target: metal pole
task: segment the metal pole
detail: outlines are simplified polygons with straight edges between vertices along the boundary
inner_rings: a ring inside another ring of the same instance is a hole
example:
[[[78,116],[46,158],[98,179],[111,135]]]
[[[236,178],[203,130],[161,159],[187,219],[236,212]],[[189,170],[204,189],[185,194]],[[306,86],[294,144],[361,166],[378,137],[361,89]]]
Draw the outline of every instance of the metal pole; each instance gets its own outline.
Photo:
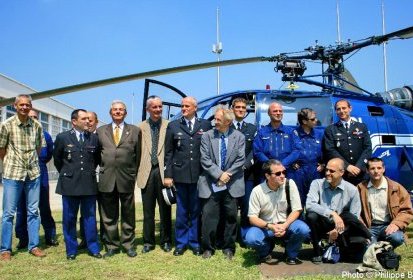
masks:
[[[388,91],[388,86],[387,79],[388,81],[387,72],[387,55],[386,50],[387,42],[386,40],[383,44],[383,53],[384,71],[384,90],[387,91]],[[386,34],[385,29],[385,21],[384,4],[384,0],[382,0],[381,6],[382,16],[382,32],[384,36]]]
[[[341,42],[341,38],[340,25],[340,21],[339,0],[336,0],[336,9],[337,25],[337,34],[338,44],[342,43]]]
[[[222,44],[220,41],[219,22],[219,8],[217,8],[216,17],[216,40],[217,38],[216,44],[213,44],[213,53],[216,53],[217,55],[217,62],[221,61],[220,60],[220,55],[222,52]],[[217,66],[217,95],[221,94],[220,93],[220,68],[221,67]]]

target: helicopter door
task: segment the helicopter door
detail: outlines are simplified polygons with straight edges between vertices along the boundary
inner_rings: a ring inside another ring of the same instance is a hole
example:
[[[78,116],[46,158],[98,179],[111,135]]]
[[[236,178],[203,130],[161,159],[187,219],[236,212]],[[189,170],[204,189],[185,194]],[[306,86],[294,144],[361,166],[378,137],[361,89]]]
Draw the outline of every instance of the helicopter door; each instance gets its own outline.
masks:
[[[145,79],[145,83],[143,100],[142,113],[142,121],[146,120],[147,118],[146,106],[146,102],[149,96],[154,96],[154,95],[158,96],[162,99],[163,105],[163,117],[168,120],[178,113],[180,112],[181,105],[180,103],[182,98],[188,96],[178,89],[170,85],[163,82],[151,79]]]

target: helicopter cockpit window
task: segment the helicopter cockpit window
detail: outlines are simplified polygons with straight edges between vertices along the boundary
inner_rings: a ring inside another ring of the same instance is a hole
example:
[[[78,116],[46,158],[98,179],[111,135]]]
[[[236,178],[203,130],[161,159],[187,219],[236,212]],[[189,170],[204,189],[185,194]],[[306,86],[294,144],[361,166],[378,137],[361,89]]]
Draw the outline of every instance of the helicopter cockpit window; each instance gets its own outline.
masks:
[[[310,108],[316,111],[318,121],[317,126],[325,127],[331,124],[333,116],[332,115],[332,105],[329,96],[310,96],[312,95],[295,97],[290,95],[261,94],[257,96],[256,104],[258,104],[257,119],[260,126],[267,125],[270,121],[268,114],[268,107],[273,102],[279,102],[283,107],[283,124],[293,126],[298,125],[297,116],[297,112],[304,108]]]

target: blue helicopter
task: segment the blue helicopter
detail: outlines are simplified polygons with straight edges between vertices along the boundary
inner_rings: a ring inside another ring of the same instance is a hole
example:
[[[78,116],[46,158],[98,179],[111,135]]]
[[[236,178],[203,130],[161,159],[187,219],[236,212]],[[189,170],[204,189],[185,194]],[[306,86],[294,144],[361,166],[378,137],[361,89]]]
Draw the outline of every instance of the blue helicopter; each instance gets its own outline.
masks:
[[[291,54],[285,53],[269,57],[254,57],[219,61],[182,66],[151,71],[111,78],[34,93],[31,98],[34,100],[97,87],[139,79],[145,79],[144,105],[149,94],[151,84],[156,84],[170,89],[182,97],[186,96],[182,91],[170,85],[149,78],[170,74],[222,66],[262,62],[271,62],[276,63],[275,70],[282,73],[282,80],[289,83],[289,90],[245,90],[232,92],[208,98],[198,103],[198,117],[212,119],[215,107],[219,105],[229,106],[234,98],[243,97],[248,100],[248,110],[247,121],[255,123],[259,126],[266,125],[269,121],[267,110],[270,103],[276,101],[283,105],[284,113],[283,124],[293,126],[297,126],[297,111],[304,107],[310,107],[316,111],[319,121],[317,129],[324,130],[326,126],[338,120],[334,110],[334,105],[337,100],[345,98],[352,104],[352,116],[367,125],[371,136],[373,155],[382,158],[386,164],[386,175],[400,182],[411,191],[413,186],[413,86],[407,86],[380,93],[372,93],[359,87],[349,71],[344,68],[344,56],[365,47],[372,45],[378,45],[393,39],[408,39],[413,37],[413,26],[380,36],[374,36],[355,42],[341,43],[335,46],[325,47],[321,46],[309,47],[300,54],[295,53]],[[306,69],[305,61],[320,61],[326,69],[322,74],[306,76],[303,75]],[[173,109],[179,108],[180,104],[172,102],[164,101],[165,113],[170,117]],[[303,83],[318,87],[318,90],[308,91],[296,91],[296,83]],[[8,105],[14,103],[14,98],[0,99],[0,106]],[[146,118],[145,108],[142,108],[142,121]],[[175,114],[173,118],[180,118],[179,114]]]

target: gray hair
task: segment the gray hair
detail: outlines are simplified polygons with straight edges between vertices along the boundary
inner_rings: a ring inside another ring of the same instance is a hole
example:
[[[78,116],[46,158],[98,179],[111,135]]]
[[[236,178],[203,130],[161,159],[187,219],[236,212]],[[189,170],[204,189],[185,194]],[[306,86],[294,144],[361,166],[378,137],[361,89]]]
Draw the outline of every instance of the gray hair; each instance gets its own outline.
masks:
[[[162,104],[162,101],[160,97],[159,96],[151,95],[153,96],[149,96],[146,101],[146,109],[148,109],[149,108],[151,103],[155,100],[159,100]]]

